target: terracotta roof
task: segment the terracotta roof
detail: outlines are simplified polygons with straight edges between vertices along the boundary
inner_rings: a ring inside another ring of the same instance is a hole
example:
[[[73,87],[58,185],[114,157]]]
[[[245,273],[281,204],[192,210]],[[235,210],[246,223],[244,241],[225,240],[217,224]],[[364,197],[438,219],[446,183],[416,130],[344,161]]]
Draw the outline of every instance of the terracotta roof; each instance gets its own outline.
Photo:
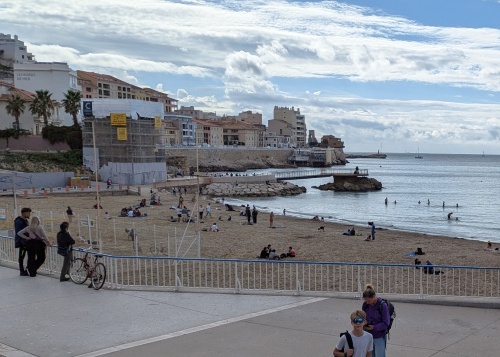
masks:
[[[88,72],[79,70],[77,72],[77,76],[82,78],[89,77],[99,81],[103,81],[114,82],[120,84],[129,86],[134,88],[138,90],[142,89],[141,88],[135,85],[129,83],[117,78],[110,75],[92,72]]]
[[[9,100],[15,95],[19,95],[23,100],[27,101],[31,101],[35,98],[35,94],[31,92],[21,89],[17,88],[13,85],[10,83],[4,81],[0,81],[0,86],[3,86],[8,88],[8,93],[7,93],[0,95],[0,100],[4,101],[8,101]]]

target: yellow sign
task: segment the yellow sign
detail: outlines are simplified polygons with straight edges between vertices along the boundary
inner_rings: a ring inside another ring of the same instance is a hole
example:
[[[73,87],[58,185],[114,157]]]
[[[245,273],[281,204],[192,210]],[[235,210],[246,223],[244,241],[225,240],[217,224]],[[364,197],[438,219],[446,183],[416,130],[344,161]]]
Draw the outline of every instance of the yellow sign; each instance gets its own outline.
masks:
[[[154,128],[157,129],[161,129],[162,125],[162,121],[160,116],[155,116],[154,119],[155,120],[154,124]]]
[[[111,124],[113,126],[126,126],[126,114],[124,113],[112,113],[110,114]]]
[[[125,141],[127,140],[127,128],[125,127],[118,127],[117,130],[117,136],[118,140]]]

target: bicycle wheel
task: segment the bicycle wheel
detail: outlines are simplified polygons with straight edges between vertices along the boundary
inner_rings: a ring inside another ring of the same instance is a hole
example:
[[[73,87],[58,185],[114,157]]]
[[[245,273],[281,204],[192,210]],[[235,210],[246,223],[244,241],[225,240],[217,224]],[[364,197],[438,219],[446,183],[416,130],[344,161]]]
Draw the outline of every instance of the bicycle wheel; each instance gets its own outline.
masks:
[[[87,279],[88,274],[85,260],[81,258],[76,258],[72,260],[69,274],[72,281],[77,284],[83,284]]]
[[[97,263],[94,269],[92,277],[92,284],[95,290],[99,290],[104,285],[106,278],[106,269],[104,264],[102,263]]]

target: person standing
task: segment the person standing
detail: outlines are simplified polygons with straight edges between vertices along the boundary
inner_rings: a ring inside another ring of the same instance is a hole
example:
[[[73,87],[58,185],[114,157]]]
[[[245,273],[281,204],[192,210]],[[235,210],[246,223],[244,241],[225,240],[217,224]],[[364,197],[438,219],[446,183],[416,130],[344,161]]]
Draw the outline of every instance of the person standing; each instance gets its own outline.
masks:
[[[67,217],[69,222],[72,222],[72,219],[74,215],[73,211],[70,206],[68,206],[66,211]]]
[[[206,209],[206,213],[205,216],[208,217],[208,216],[212,217],[211,214],[211,208],[210,203],[211,202],[207,203]]]
[[[200,204],[198,209],[199,215],[200,222],[203,218],[204,209],[203,205]]]
[[[253,223],[256,224],[257,222],[257,218],[258,212],[255,206],[253,206],[252,215]]]
[[[250,224],[251,214],[251,212],[249,204],[248,203],[245,209],[245,214],[247,218],[247,223]]]
[[[374,222],[368,222],[368,225],[372,226],[371,227],[371,239],[372,241],[375,240],[375,226]]]
[[[70,265],[72,260],[72,245],[75,244],[75,240],[71,236],[68,231],[69,223],[64,221],[60,226],[60,230],[57,234],[57,243],[59,248],[63,248],[67,249],[67,253],[64,257],[63,265],[61,269],[60,280],[62,282],[70,280],[68,276],[69,274]]]
[[[349,332],[343,333],[333,352],[333,356],[338,357],[371,357],[373,348],[373,338],[371,334],[363,330],[366,323],[366,315],[364,311],[357,310],[350,314],[350,318],[353,329]]]
[[[271,229],[273,226],[274,214],[275,213],[271,212],[269,217],[270,227]]]
[[[29,225],[29,220],[32,210],[26,207],[21,209],[21,215],[17,217],[14,221],[15,235],[15,248],[19,249],[18,260],[20,272],[20,276],[29,276],[28,271],[24,267],[24,259],[27,253],[26,246],[27,241],[25,237],[21,237],[18,233],[23,229]]]
[[[283,209],[283,216],[286,216],[286,209]]]
[[[361,309],[366,313],[366,324],[364,328],[367,332],[371,333],[373,337],[373,348],[372,357],[386,357],[387,334],[390,323],[390,316],[388,304],[376,295],[373,285],[368,284],[363,294],[364,301]]]
[[[19,231],[19,235],[28,234],[26,246],[28,257],[27,268],[28,272],[31,277],[35,277],[37,275],[37,271],[43,264],[45,260],[46,256],[46,246],[50,246],[52,245],[48,239],[40,223],[39,218],[35,216],[31,220],[30,224],[26,227]]]

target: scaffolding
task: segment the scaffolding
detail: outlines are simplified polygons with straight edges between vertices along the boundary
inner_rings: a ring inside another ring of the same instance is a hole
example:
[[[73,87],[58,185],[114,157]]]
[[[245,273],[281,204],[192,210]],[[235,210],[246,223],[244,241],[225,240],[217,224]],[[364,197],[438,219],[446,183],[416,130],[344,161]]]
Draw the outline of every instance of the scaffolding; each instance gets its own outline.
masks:
[[[153,118],[141,118],[134,120],[127,116],[126,124],[127,134],[126,140],[118,140],[117,130],[118,126],[112,126],[109,117],[103,118],[87,117],[84,119],[83,132],[83,146],[87,148],[92,148],[93,144],[92,123],[95,122],[95,139],[99,154],[99,167],[111,163],[140,163],[165,162],[165,155],[164,144],[166,136],[166,131],[163,127],[159,128],[155,128]]]

